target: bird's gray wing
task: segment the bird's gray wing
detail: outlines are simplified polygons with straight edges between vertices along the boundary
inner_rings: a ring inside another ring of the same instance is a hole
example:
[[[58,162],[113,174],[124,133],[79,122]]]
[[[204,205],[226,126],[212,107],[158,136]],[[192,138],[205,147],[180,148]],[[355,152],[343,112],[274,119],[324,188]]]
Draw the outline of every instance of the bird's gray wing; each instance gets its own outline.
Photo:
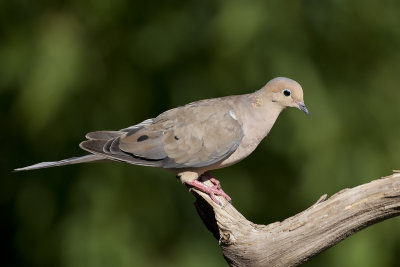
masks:
[[[138,131],[151,124],[152,124],[153,120],[149,119],[138,124],[122,129],[118,131],[101,131],[91,132],[86,135],[87,140],[80,143],[80,147],[85,150],[94,154],[99,155],[111,160],[127,162],[133,164],[139,165],[161,167],[161,163],[160,160],[157,160],[141,158],[132,154],[124,152],[119,148],[120,138],[124,136],[128,133],[133,133]]]
[[[125,161],[133,164],[171,168],[186,168],[207,166],[223,160],[233,153],[239,145],[243,137],[242,127],[233,114],[230,106],[222,101],[214,99],[192,103],[185,106],[173,109],[163,113],[154,119],[145,121],[146,123],[121,130],[118,136],[108,140],[88,140],[80,144],[82,148],[96,154],[101,154],[112,159]],[[99,136],[101,133],[92,133],[87,137]],[[104,133],[104,135],[111,135],[115,133]]]

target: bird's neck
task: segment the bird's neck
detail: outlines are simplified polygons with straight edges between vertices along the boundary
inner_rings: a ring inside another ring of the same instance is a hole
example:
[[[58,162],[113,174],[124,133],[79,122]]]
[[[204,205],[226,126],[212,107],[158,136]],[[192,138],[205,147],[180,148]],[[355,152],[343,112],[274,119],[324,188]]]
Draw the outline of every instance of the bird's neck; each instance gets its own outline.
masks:
[[[235,112],[238,116],[240,121],[243,126],[244,135],[246,139],[249,137],[252,140],[244,140],[246,144],[248,142],[250,143],[257,142],[257,144],[268,134],[275,122],[283,108],[277,103],[260,96],[256,94],[248,94],[245,98],[241,97],[234,97],[227,99]]]
[[[252,131],[257,140],[257,141],[261,141],[270,131],[283,108],[282,106],[277,103],[270,100],[266,100],[265,98],[252,97],[250,104],[251,104],[250,111],[254,119],[252,123],[248,126],[248,130]]]
[[[243,138],[239,146],[235,152],[229,159],[228,161],[223,163],[230,165],[248,156],[259,144],[262,139],[268,134],[282,109],[276,104],[256,101],[250,93],[249,95],[237,97],[237,96],[226,99],[228,101],[242,126],[243,132]]]
[[[241,101],[233,101],[234,112],[239,115],[238,118],[242,125],[243,133],[243,138],[239,146],[233,155],[230,157],[228,162],[224,162],[224,164],[232,164],[246,157],[254,151],[262,140],[270,131],[281,110],[275,106],[270,107],[267,105],[258,106],[249,98],[241,99]]]

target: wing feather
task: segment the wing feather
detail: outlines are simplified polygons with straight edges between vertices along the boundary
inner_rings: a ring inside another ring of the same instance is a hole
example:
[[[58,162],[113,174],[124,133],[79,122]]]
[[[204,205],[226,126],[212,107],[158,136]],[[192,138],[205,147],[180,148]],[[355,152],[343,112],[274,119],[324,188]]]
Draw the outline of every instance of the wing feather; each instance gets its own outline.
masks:
[[[110,159],[119,160],[134,164],[170,168],[192,168],[208,166],[225,159],[237,149],[243,137],[242,125],[230,114],[232,107],[224,102],[216,99],[192,103],[185,106],[166,111],[154,119],[146,120],[140,124],[129,127],[117,132],[106,131],[90,133],[86,136],[90,139],[80,144],[82,148],[93,153],[102,155]]]

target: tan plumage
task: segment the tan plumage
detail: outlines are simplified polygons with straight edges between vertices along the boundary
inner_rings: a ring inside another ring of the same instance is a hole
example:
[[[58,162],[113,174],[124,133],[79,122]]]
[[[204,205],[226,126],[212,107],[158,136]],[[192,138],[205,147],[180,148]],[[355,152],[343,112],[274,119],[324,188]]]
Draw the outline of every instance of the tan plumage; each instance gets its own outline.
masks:
[[[182,181],[187,183],[196,179],[206,171],[231,165],[247,157],[258,145],[271,129],[280,112],[287,107],[296,107],[308,113],[303,101],[303,92],[301,87],[296,81],[286,78],[275,78],[269,82],[262,88],[254,93],[199,101],[166,111],[155,118],[146,120],[136,125],[117,131],[103,131],[93,132],[86,135],[87,140],[80,144],[81,148],[93,154],[55,162],[45,162],[18,169],[17,171],[26,170],[101,160],[107,159],[126,162],[131,164],[160,167],[172,170],[180,176]]]

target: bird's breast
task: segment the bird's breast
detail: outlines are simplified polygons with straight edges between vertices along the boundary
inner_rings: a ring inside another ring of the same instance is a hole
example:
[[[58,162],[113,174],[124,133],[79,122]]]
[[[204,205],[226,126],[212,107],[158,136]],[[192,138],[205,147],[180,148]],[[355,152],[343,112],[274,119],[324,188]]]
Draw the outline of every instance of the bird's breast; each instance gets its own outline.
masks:
[[[242,113],[244,116],[241,118],[243,131],[243,138],[240,144],[236,150],[230,156],[220,163],[220,168],[226,167],[234,164],[242,160],[251,154],[257,147],[263,139],[267,136],[274,124],[278,116],[279,116],[280,110],[275,111],[275,110],[268,109],[263,112],[258,111],[246,114],[247,113]]]

